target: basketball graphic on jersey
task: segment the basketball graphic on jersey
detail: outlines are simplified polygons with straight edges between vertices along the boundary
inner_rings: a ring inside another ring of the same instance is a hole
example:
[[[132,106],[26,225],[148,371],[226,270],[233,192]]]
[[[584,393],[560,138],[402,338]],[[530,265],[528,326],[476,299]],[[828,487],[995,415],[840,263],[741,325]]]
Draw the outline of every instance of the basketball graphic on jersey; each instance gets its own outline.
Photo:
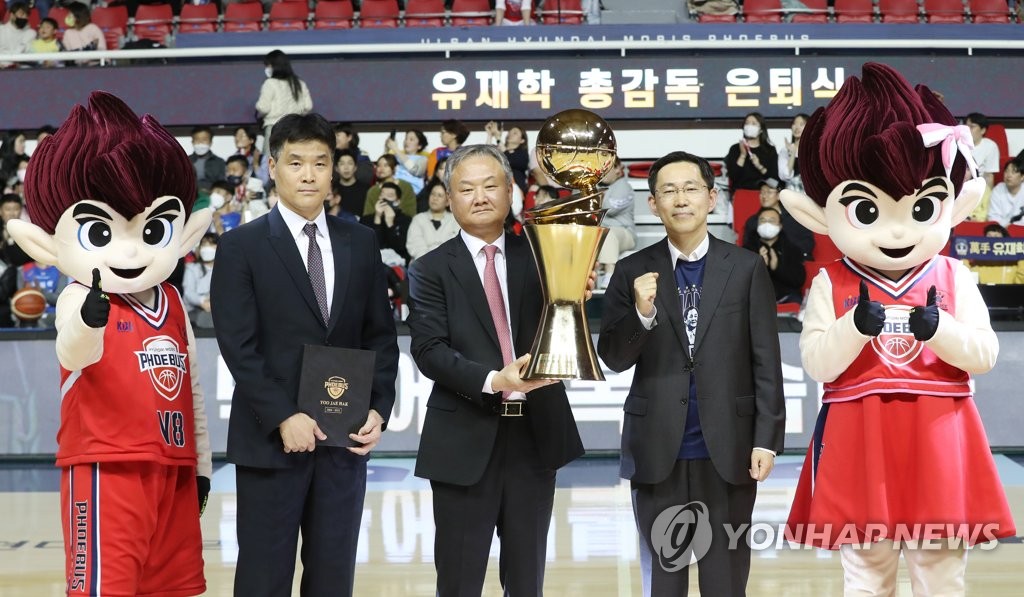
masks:
[[[186,370],[186,353],[181,353],[178,343],[168,336],[156,336],[143,340],[143,350],[134,352],[138,359],[139,368],[140,372],[148,372],[154,387],[160,395],[170,401],[175,400],[179,393]]]
[[[909,325],[909,315],[912,307],[905,305],[887,305],[886,310],[886,317],[882,332],[876,337],[871,340],[871,345],[880,358],[894,366],[905,366],[914,360],[923,350],[923,344],[915,339]]]

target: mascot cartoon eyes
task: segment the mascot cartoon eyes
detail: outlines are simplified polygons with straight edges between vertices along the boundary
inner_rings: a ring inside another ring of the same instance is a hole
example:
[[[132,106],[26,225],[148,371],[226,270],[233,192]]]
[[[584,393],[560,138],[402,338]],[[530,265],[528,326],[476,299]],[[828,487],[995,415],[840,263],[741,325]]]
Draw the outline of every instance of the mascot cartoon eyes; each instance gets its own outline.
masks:
[[[81,203],[74,208],[74,219],[80,226],[78,233],[79,244],[88,251],[98,250],[110,244],[114,237],[111,225],[113,218],[99,206],[87,203]],[[175,219],[181,214],[181,206],[177,200],[168,200],[152,211],[143,228],[142,241],[147,245],[160,248],[168,246],[173,237]]]

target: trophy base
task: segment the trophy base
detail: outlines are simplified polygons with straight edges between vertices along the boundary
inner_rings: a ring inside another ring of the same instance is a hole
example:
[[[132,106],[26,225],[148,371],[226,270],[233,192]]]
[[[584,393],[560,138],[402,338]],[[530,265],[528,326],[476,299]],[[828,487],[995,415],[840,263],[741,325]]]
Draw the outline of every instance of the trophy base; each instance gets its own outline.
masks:
[[[543,308],[539,335],[535,340],[531,359],[523,379],[576,379],[598,381],[605,380],[600,364],[594,351],[583,300],[577,302],[555,303],[546,303]]]

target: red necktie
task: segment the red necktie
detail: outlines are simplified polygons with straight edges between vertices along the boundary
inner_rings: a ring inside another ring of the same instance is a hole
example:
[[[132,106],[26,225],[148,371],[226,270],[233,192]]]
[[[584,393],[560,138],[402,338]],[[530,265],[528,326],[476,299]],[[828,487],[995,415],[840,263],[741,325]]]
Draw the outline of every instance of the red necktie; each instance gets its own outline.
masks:
[[[506,314],[504,298],[501,289],[495,266],[495,255],[498,250],[498,246],[488,245],[484,247],[486,257],[486,264],[484,270],[484,288],[492,318],[495,326],[503,359],[503,364],[507,365],[514,360],[509,325]],[[503,392],[503,399],[507,399],[510,392]]]

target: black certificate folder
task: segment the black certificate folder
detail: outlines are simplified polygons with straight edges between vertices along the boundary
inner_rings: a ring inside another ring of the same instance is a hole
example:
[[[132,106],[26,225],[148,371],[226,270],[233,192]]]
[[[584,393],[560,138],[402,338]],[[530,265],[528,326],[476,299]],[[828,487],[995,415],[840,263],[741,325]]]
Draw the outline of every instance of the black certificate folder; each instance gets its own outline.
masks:
[[[374,376],[375,351],[311,345],[306,345],[304,349],[299,389],[298,408],[315,419],[319,427],[327,436],[326,440],[317,442],[319,446],[350,447],[359,445],[348,437],[350,433],[357,433],[367,419]]]

